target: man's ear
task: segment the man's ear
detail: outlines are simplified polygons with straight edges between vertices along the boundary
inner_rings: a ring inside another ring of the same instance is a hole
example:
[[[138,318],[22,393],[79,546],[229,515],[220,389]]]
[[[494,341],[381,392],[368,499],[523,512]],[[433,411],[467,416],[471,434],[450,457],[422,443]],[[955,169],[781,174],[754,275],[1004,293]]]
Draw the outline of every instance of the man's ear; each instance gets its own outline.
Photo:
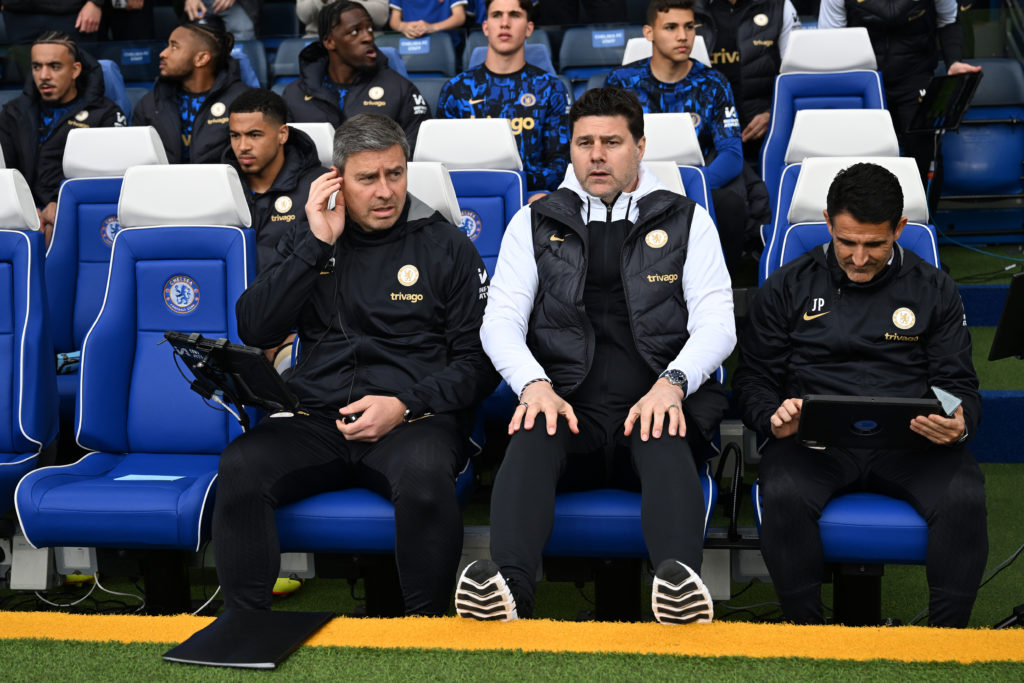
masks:
[[[823,210],[823,214],[830,236],[834,237],[834,235],[831,221],[827,210]]]
[[[194,68],[198,69],[203,68],[209,64],[212,58],[211,53],[207,50],[200,50],[194,55],[192,60]]]
[[[894,240],[898,240],[904,228],[908,222],[908,218],[903,215],[894,230]]]

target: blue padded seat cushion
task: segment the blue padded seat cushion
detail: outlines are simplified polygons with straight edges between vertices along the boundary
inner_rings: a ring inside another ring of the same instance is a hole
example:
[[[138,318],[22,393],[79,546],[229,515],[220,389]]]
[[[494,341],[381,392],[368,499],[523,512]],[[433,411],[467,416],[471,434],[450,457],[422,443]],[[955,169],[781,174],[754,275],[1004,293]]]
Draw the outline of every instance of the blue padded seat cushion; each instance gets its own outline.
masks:
[[[167,548],[198,549],[201,526],[212,512],[212,489],[220,456],[137,453],[126,455],[91,453],[71,465],[44,468],[30,472],[19,485],[16,500],[20,513],[31,509],[35,522],[26,531],[32,544],[37,547],[65,545],[128,548],[162,547]],[[147,476],[169,478],[147,480]],[[132,479],[117,481],[133,475]]]
[[[873,493],[854,493],[838,497],[827,504],[819,521],[825,559],[830,562],[845,562],[891,564],[922,564],[925,560],[929,530],[924,519],[905,501]]]

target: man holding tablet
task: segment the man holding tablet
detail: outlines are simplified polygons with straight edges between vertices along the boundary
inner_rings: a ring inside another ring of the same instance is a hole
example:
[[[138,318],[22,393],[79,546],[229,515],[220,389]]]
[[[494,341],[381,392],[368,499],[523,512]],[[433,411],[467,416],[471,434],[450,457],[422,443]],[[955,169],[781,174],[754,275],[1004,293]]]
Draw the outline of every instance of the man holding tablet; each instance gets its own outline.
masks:
[[[826,504],[841,492],[867,490],[907,500],[928,522],[927,576],[930,589],[930,622],[932,626],[966,627],[988,554],[984,478],[965,442],[976,431],[980,418],[980,397],[962,303],[953,279],[895,243],[906,223],[898,178],[878,165],[858,163],[838,173],[829,190],[825,217],[833,240],[778,269],[755,294],[746,331],[739,335],[740,363],[732,385],[746,425],[770,436],[759,468],[764,514],[761,533],[762,551],[787,620],[799,623],[823,623],[821,584],[823,557],[817,520]],[[815,451],[802,445],[797,438],[803,395],[812,394],[933,398],[933,386],[962,401],[950,417],[939,414],[914,417],[907,428],[928,440],[921,449],[827,448]]]

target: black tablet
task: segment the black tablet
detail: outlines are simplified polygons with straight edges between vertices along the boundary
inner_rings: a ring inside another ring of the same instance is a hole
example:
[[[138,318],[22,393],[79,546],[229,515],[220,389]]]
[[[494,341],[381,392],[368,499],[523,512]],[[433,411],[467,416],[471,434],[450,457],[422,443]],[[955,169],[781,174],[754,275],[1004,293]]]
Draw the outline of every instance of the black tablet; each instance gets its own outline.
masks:
[[[908,133],[932,133],[939,130],[957,130],[981,80],[983,72],[952,75],[936,76],[932,78],[916,111],[908,126]]]
[[[936,399],[911,399],[890,397],[826,395],[806,395],[803,400],[797,437],[804,446],[815,447],[890,449],[923,448],[933,445],[927,439],[910,430],[909,424],[915,416],[933,414],[944,415],[940,402]]]
[[[261,349],[232,343],[225,339],[208,339],[197,333],[185,333],[167,330],[165,337],[192,372],[201,388],[210,393],[222,392],[225,398],[232,403],[261,408],[271,413],[286,411],[296,413],[302,411],[299,402]]]

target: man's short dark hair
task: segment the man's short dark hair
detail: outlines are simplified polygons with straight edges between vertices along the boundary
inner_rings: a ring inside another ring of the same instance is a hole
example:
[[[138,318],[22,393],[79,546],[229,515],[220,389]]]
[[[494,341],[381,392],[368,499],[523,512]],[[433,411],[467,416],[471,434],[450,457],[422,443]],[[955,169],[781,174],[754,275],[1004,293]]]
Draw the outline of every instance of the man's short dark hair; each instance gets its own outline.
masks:
[[[350,0],[338,0],[322,8],[318,16],[318,33],[320,41],[323,42],[340,22],[341,15],[345,12],[354,9],[358,9],[362,11],[369,17],[369,12],[364,5]]]
[[[636,144],[644,135],[644,113],[637,96],[631,91],[615,87],[603,87],[588,90],[573,103],[569,113],[569,125],[571,138],[576,121],[583,117],[590,116],[621,116],[626,119],[627,126]]]
[[[888,223],[891,230],[895,230],[903,215],[904,199],[900,183],[897,177],[886,168],[873,163],[857,163],[839,172],[832,182],[828,192],[826,208],[831,221],[840,213],[847,213],[858,222],[873,224]]]
[[[525,13],[528,21],[533,21],[534,7],[532,0],[518,0],[519,6]],[[477,22],[482,24],[486,17],[486,16],[489,11],[490,7],[494,0],[486,0],[485,5],[485,17],[477,17]]]
[[[333,147],[332,164],[342,173],[346,162],[351,155],[366,151],[383,151],[399,144],[407,162],[410,156],[410,149],[404,130],[391,118],[376,114],[359,114],[347,120],[336,130]]]
[[[674,9],[679,9],[695,11],[696,0],[652,0],[647,9],[646,24],[652,26],[656,24],[657,14]]]
[[[67,48],[71,55],[73,63],[81,61],[78,45],[67,33],[59,30],[46,30],[37,36],[32,44],[33,46],[41,44],[52,44],[61,45]]]
[[[215,72],[219,73],[227,69],[234,44],[234,35],[226,30],[224,20],[219,16],[209,13],[202,18],[181,24],[181,26],[191,31],[200,41],[205,49],[211,53],[211,59]]]
[[[251,88],[238,95],[229,107],[229,114],[261,113],[266,121],[272,125],[277,126],[285,124],[287,119],[287,107],[282,97],[270,90],[259,88]]]

